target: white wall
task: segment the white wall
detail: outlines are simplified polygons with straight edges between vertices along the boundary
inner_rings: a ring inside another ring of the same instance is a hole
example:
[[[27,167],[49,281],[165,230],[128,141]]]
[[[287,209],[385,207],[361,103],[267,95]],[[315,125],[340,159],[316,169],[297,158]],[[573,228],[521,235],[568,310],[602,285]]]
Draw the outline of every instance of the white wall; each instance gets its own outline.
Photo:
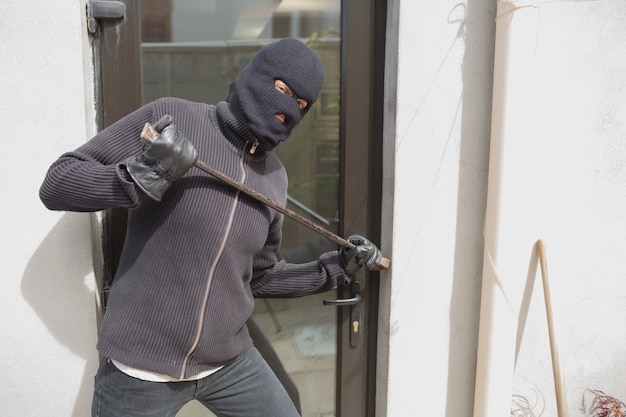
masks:
[[[385,206],[383,246],[394,264],[382,281],[384,296],[390,297],[382,309],[380,349],[389,353],[388,363],[380,363],[378,416],[430,415],[437,416],[469,416],[473,414],[477,338],[483,253],[482,216],[488,196],[495,209],[487,213],[499,230],[488,236],[495,274],[503,281],[502,291],[513,322],[524,316],[522,305],[530,304],[524,329],[500,336],[509,356],[494,365],[508,371],[510,380],[490,381],[495,385],[502,383],[503,409],[473,416],[507,416],[513,395],[523,395],[540,415],[557,415],[543,296],[534,245],[538,238],[546,243],[555,323],[570,415],[581,415],[579,408],[585,388],[598,389],[626,401],[624,340],[626,331],[621,319],[626,315],[626,256],[626,70],[626,4],[621,0],[512,3],[531,7],[523,13],[534,13],[535,26],[528,31],[522,50],[510,50],[515,76],[506,92],[493,92],[504,101],[493,104],[494,128],[504,123],[502,148],[489,145],[491,106],[491,72],[496,1],[438,2],[391,0],[392,17],[391,44],[398,43],[389,61],[388,118],[386,159],[390,172],[385,185],[396,198]],[[527,73],[520,72],[520,56],[532,59]],[[460,38],[456,38],[461,19],[465,24]],[[524,293],[534,277],[533,293]],[[487,192],[487,168],[491,177]],[[493,155],[486,161],[490,146]]]
[[[535,134],[528,146],[532,170],[517,166],[519,177],[526,171],[527,184],[535,184],[535,191],[522,190],[516,210],[509,210],[507,216],[515,216],[520,228],[533,229],[546,242],[556,332],[570,415],[580,415],[579,407],[586,388],[601,390],[626,402],[626,388],[623,382],[626,375],[626,357],[621,342],[626,336],[622,320],[626,315],[626,256],[626,108],[626,3],[619,0],[600,0],[591,2],[541,2],[535,12],[536,26],[529,29],[536,39],[535,71],[531,80],[535,92],[524,102],[517,102],[518,108],[536,108],[533,130]],[[544,308],[538,273],[515,371],[514,392],[526,394],[529,399],[538,396],[539,405],[545,403],[546,415],[555,415],[555,398]],[[502,252],[508,254],[508,265],[518,265],[519,275],[509,277],[525,283],[530,251],[513,255],[514,242],[510,237],[501,239]],[[511,285],[510,296],[514,301],[520,294]]]
[[[486,194],[493,57],[493,41],[495,4],[485,1],[479,2],[392,0],[390,4],[390,18],[387,67],[388,75],[387,97],[388,105],[385,158],[387,177],[384,184],[387,204],[383,216],[383,248],[392,260],[392,269],[382,277],[382,303],[380,316],[378,416],[469,416],[472,410],[482,263],[483,239],[482,234]],[[388,346],[388,364],[383,360]]]
[[[89,219],[88,214],[68,214],[47,211],[38,198],[38,189],[49,165],[64,151],[75,148],[93,134],[92,68],[87,35],[85,31],[85,2],[76,0],[38,1],[2,0],[0,32],[0,120],[2,131],[2,161],[0,165],[0,236],[0,324],[2,331],[0,377],[3,387],[0,391],[0,414],[10,416],[67,416],[82,417],[89,415],[92,382],[98,359],[95,349],[96,328]]]

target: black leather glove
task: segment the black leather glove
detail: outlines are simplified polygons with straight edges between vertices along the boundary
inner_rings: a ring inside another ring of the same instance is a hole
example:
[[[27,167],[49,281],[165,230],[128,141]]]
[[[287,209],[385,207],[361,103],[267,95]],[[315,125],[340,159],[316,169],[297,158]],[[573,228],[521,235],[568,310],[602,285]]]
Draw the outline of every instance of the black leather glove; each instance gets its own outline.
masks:
[[[145,143],[142,154],[127,158],[125,162],[127,170],[137,185],[151,198],[157,201],[161,201],[162,197],[174,181],[181,177],[194,165],[198,158],[198,154],[192,143],[171,123],[171,116],[167,115],[158,120],[153,127],[161,134],[153,143]]]
[[[348,241],[356,246],[353,248],[341,248],[339,254],[341,265],[346,273],[346,274],[351,275],[355,273],[364,265],[370,268],[373,266],[380,264],[382,257],[380,250],[371,242],[362,236],[358,235],[352,235],[348,239]]]

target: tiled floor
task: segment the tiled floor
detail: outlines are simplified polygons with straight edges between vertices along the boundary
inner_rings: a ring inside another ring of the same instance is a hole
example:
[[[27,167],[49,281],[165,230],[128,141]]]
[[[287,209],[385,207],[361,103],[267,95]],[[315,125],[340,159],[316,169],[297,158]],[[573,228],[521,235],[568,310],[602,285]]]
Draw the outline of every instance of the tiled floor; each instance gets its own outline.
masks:
[[[335,298],[335,292],[333,292],[296,299],[257,300],[253,318],[265,336],[269,340],[287,372],[298,388],[303,417],[334,417],[335,399],[335,328],[336,308],[323,306],[323,299]],[[177,417],[209,417],[214,415],[196,402],[192,402],[179,412]]]

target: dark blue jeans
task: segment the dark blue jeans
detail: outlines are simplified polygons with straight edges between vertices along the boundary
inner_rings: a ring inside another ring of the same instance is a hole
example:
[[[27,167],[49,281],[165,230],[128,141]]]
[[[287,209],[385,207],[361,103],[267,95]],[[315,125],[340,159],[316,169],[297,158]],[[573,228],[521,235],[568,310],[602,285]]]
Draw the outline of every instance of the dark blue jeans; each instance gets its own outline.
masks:
[[[106,357],[102,362],[95,378],[95,386],[92,407],[92,417],[173,417],[187,402],[196,399],[219,417],[295,417],[299,415],[283,386],[257,350],[253,347],[250,352],[241,359],[198,381],[178,382],[167,383],[143,381],[129,376],[120,371]]]

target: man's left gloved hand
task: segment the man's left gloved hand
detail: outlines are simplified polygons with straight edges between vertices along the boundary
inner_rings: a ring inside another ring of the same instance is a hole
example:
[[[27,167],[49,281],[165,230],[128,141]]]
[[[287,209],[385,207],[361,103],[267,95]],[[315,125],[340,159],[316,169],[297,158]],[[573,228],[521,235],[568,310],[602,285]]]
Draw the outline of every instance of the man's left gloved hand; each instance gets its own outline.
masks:
[[[382,259],[382,255],[379,249],[371,242],[362,236],[358,235],[352,235],[348,239],[348,241],[356,246],[353,248],[341,248],[339,254],[341,265],[346,273],[346,274],[351,275],[355,273],[364,265],[368,268],[379,265]]]

